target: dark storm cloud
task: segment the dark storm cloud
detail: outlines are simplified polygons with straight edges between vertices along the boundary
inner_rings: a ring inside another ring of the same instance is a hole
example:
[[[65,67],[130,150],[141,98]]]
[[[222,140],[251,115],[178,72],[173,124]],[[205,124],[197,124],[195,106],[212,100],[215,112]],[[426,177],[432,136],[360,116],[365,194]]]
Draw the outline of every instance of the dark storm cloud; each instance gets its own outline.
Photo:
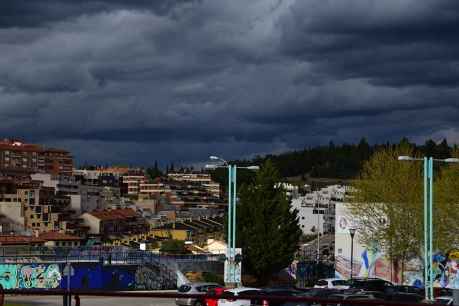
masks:
[[[320,1],[297,1],[290,13],[283,21],[283,51],[289,55],[314,62],[317,69],[340,78],[351,78],[364,77],[377,84],[385,84],[393,86],[406,86],[420,84],[439,86],[457,86],[459,78],[458,56],[459,52],[459,29],[458,25],[459,15],[459,2],[442,0],[410,1],[396,1],[392,0],[379,2],[354,0],[344,2],[330,1],[320,4]]]
[[[150,10],[156,14],[163,15],[168,13],[173,8],[181,4],[192,1],[200,1],[198,0],[157,0],[153,1],[149,0],[81,0],[41,0],[37,1],[23,0],[2,0],[0,3],[0,27],[32,27],[78,16],[84,14],[93,14],[118,9],[143,9]]]
[[[425,137],[449,137],[451,141],[458,141],[459,53],[459,4],[455,1],[436,0],[336,1],[310,0],[237,0],[156,1],[50,0],[36,1],[0,1],[0,128],[4,136],[23,137],[27,140],[66,147],[74,152],[79,161],[150,163],[152,159],[199,163],[212,152],[234,158],[298,148],[322,143],[355,141],[364,136],[376,143],[408,136],[420,141]]]

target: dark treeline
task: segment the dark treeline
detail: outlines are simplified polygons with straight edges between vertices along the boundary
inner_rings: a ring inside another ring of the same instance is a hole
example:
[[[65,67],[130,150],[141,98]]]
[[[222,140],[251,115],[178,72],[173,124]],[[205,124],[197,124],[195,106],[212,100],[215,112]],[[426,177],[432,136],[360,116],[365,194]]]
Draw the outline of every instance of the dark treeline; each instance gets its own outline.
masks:
[[[397,145],[404,144],[412,146],[417,153],[421,156],[431,156],[437,158],[448,158],[456,147],[449,146],[446,139],[437,144],[432,140],[428,140],[422,145],[417,145],[414,143],[410,143],[408,139],[404,138],[398,143],[392,144],[391,143],[370,145],[364,137],[358,144],[346,144],[336,145],[331,141],[328,146],[321,146],[275,155],[269,155],[261,157],[257,157],[252,160],[238,161],[236,162],[241,165],[250,164],[257,164],[261,165],[265,160],[270,159],[281,173],[282,177],[292,177],[299,176],[303,177],[348,179],[357,177],[364,162],[368,160],[375,151]]]

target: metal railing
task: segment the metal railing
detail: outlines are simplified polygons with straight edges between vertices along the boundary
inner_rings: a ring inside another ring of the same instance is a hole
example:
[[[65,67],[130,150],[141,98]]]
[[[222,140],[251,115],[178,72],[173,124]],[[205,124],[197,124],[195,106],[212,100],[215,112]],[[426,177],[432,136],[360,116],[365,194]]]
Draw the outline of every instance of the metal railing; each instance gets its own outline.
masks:
[[[147,251],[132,249],[124,247],[105,247],[38,247],[16,248],[8,248],[6,247],[0,248],[0,263],[53,262],[97,262],[127,264],[146,264],[150,263],[155,264],[162,262],[174,261],[179,262],[194,262],[217,261],[221,261],[221,255],[208,254],[190,255],[174,255],[155,253]]]

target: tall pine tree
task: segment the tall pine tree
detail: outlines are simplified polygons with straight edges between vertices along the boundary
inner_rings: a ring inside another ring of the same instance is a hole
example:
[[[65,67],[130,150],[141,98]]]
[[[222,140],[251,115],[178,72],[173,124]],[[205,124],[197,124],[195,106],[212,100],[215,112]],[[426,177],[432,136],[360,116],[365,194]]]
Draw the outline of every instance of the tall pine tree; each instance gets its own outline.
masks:
[[[259,171],[253,183],[242,187],[237,210],[237,247],[242,247],[243,257],[243,270],[256,277],[260,284],[266,284],[273,274],[287,267],[294,260],[294,255],[298,248],[301,232],[298,222],[297,210],[291,211],[289,202],[284,191],[274,186],[281,180],[279,174],[269,159]]]

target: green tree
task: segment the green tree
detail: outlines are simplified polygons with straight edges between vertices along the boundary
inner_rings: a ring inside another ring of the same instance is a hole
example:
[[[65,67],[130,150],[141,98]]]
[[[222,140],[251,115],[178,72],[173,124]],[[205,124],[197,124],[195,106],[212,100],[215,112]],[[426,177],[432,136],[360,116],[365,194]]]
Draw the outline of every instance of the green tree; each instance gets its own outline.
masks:
[[[290,210],[290,204],[284,191],[280,188],[275,188],[276,183],[280,182],[280,175],[269,159],[263,165],[252,184],[244,185],[241,189],[237,215],[237,246],[242,248],[243,256],[243,268],[258,279],[260,284],[265,284],[269,281],[272,274],[277,272],[286,267],[293,261],[295,252],[297,251],[301,233],[298,223],[297,211]]]
[[[375,241],[392,259],[401,261],[402,266],[407,259],[412,256],[420,255],[423,233],[423,181],[422,164],[418,162],[402,162],[397,159],[400,155],[414,156],[413,147],[405,143],[398,146],[390,147],[376,152],[369,161],[364,164],[360,177],[354,184],[354,191],[349,198],[349,209],[359,225],[359,237],[364,245],[371,246]]]
[[[445,253],[454,248],[459,248],[459,235],[456,234],[459,232],[459,223],[456,221],[459,220],[459,164],[450,164],[448,165],[443,165],[443,167],[437,171],[438,175],[435,179],[433,217],[433,229],[434,235],[433,246],[435,250],[439,250]],[[454,150],[451,156],[459,157],[459,151]]]
[[[148,176],[151,181],[158,177],[164,176],[163,175],[163,174],[159,168],[158,166],[158,162],[156,161],[155,160],[154,166],[146,169],[146,172]]]

